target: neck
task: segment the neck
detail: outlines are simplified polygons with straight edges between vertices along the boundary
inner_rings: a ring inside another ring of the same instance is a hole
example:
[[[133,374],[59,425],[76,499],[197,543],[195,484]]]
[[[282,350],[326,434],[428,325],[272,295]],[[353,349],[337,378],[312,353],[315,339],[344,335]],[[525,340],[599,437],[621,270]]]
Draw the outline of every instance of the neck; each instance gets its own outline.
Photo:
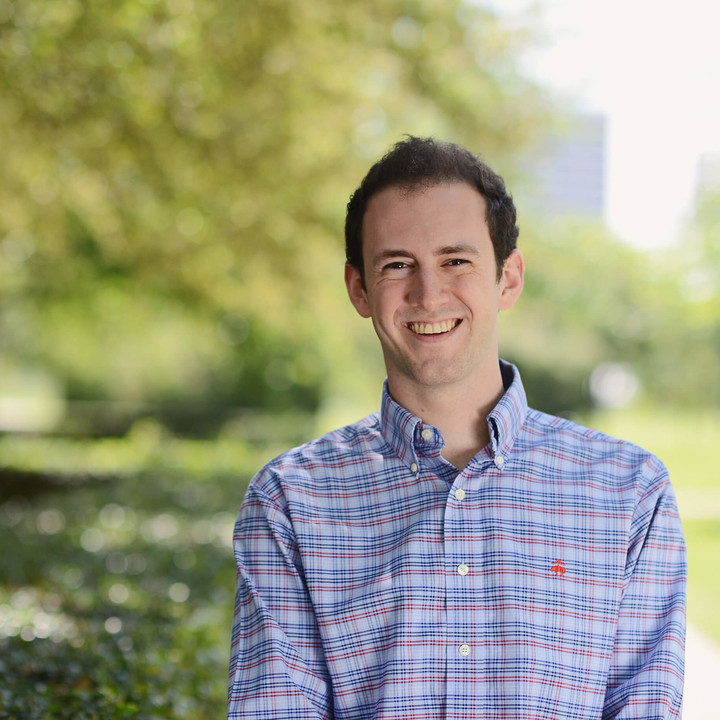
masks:
[[[442,452],[443,457],[461,470],[483,448],[489,443],[487,417],[502,396],[504,391],[499,365],[495,364],[494,371],[468,387],[464,384],[431,387],[405,383],[388,378],[389,389],[393,399],[410,412],[422,419],[423,423],[432,425],[440,430],[445,441],[445,446]]]

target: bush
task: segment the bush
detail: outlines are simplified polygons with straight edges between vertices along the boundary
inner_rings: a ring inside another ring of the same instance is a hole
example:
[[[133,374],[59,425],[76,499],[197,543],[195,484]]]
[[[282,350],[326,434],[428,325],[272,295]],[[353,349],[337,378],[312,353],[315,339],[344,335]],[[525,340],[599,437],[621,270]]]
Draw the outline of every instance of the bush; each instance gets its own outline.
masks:
[[[222,716],[225,707],[234,585],[234,566],[231,543],[233,523],[249,478],[260,463],[257,452],[234,440],[204,441],[177,440],[149,425],[126,439],[87,441],[0,437],[0,455],[5,463],[0,478],[34,474],[53,481],[30,486],[26,496],[16,482],[0,506],[0,588],[0,718],[23,720],[150,718],[185,718],[189,720]]]

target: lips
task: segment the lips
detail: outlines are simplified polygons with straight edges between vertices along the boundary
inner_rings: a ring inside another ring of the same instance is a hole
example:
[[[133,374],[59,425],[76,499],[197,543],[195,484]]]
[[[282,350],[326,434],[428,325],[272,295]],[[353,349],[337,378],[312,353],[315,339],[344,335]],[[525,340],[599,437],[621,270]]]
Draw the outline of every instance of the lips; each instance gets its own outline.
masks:
[[[420,335],[436,335],[446,333],[453,329],[460,324],[460,319],[452,319],[436,322],[409,322],[405,325],[413,332]]]

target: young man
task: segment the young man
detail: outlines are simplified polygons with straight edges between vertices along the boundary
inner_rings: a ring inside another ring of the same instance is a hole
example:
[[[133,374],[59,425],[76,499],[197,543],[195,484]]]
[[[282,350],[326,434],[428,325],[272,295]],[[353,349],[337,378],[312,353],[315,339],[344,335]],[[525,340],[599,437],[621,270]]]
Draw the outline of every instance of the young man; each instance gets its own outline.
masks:
[[[512,307],[522,290],[524,265],[516,244],[515,208],[500,177],[469,152],[453,144],[412,138],[398,144],[372,168],[348,204],[346,282],[350,300],[361,316],[371,318],[383,350],[387,372],[380,412],[280,456],[261,470],[251,483],[237,523],[235,541],[238,577],[230,672],[228,718],[342,720],[472,718],[568,720],[611,718],[661,719],[679,717],[683,683],[685,551],[673,493],[665,469],[655,457],[633,445],[528,408],[518,371],[498,357],[497,314]]]

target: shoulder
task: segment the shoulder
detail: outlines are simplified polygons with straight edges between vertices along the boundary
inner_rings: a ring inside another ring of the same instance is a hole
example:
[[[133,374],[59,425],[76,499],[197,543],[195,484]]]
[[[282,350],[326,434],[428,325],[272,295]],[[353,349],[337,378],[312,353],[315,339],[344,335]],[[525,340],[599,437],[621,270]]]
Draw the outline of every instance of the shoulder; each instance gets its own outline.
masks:
[[[311,493],[321,486],[332,485],[340,481],[347,481],[374,461],[380,461],[391,452],[380,431],[379,414],[374,413],[354,423],[329,432],[318,438],[291,449],[269,461],[256,475],[250,483],[249,493],[259,492],[270,497],[292,493]]]
[[[591,474],[594,480],[611,484],[632,484],[639,493],[651,485],[657,490],[669,484],[668,474],[664,465],[654,454],[631,442],[611,436],[568,419],[550,415],[530,408],[518,441],[524,451],[532,453],[545,462],[572,471]]]

